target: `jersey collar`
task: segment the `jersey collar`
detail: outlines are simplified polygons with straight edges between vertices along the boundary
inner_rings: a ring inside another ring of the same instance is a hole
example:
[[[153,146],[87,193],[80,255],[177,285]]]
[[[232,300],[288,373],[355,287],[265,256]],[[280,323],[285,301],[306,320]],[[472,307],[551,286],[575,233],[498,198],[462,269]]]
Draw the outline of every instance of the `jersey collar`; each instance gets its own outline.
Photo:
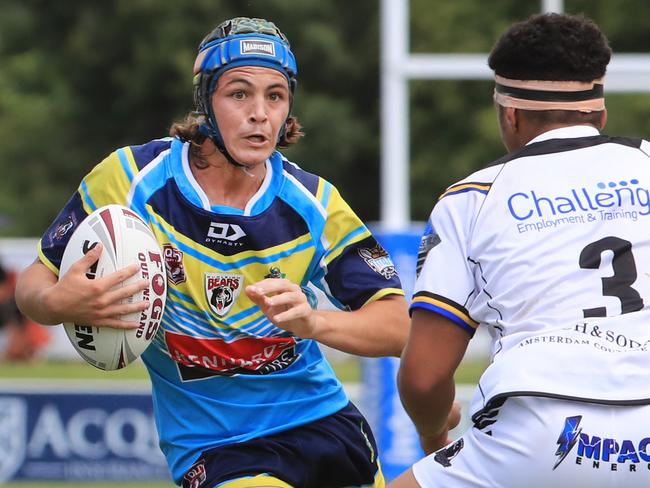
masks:
[[[564,139],[571,138],[590,137],[599,135],[601,133],[594,126],[580,125],[578,126],[571,126],[554,129],[545,132],[537,136],[528,142],[526,145],[552,139]]]
[[[172,141],[172,173],[178,187],[182,194],[195,206],[211,212],[216,212],[222,214],[245,215],[256,215],[269,207],[281,184],[282,170],[282,161],[280,155],[276,150],[266,162],[266,173],[265,178],[259,190],[249,201],[244,210],[221,206],[211,206],[207,196],[192,174],[189,161],[189,143],[184,143],[177,138]]]

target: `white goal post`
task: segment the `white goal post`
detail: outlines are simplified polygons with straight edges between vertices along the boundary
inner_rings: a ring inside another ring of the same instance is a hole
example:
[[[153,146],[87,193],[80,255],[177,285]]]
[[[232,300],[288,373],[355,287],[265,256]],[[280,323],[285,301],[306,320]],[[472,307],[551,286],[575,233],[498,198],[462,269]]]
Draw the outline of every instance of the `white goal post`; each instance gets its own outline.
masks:
[[[380,216],[383,229],[390,231],[403,230],[410,226],[409,141],[409,98],[408,81],[416,79],[486,79],[491,79],[493,75],[487,64],[487,54],[413,54],[409,52],[409,0],[381,0],[381,127]],[[607,72],[607,92],[650,92],[650,54],[614,53]],[[560,12],[564,10],[563,0],[542,0],[541,7],[543,12]]]

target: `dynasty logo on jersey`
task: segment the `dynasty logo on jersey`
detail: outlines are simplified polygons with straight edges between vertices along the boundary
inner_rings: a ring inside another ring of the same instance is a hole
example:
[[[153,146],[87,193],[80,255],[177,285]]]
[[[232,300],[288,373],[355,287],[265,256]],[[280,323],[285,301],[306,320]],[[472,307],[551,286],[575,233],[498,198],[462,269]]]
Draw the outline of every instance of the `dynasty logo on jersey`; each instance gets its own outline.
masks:
[[[386,250],[381,245],[377,244],[374,248],[359,248],[358,253],[364,260],[369,267],[388,280],[397,274],[396,269]]]
[[[225,316],[229,311],[241,292],[243,287],[244,277],[240,274],[212,273],[205,273],[205,287],[207,299],[212,310],[220,317]]]
[[[207,234],[205,242],[215,244],[226,246],[234,246],[239,247],[243,246],[243,243],[238,241],[247,235],[239,225],[235,224],[220,223],[216,222],[211,222]]]

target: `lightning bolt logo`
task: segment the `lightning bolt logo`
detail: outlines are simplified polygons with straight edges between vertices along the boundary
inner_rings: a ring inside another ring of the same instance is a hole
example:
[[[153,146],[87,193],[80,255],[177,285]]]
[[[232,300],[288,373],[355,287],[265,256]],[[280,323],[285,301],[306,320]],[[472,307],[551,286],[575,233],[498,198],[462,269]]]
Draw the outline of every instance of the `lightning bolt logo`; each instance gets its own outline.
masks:
[[[581,423],[582,416],[575,416],[571,417],[567,417],[562,431],[557,441],[558,447],[555,453],[558,457],[553,468],[556,469],[569,453],[575,444],[582,429],[578,428],[580,421]]]

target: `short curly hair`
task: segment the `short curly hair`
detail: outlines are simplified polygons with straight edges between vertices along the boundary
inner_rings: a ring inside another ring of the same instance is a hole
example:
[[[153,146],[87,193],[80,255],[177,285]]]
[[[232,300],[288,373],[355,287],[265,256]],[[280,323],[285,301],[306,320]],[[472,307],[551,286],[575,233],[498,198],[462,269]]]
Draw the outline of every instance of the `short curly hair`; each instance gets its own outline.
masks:
[[[527,80],[581,81],[587,82],[603,77],[611,57],[611,49],[607,39],[595,23],[581,15],[573,15],[551,13],[534,15],[525,21],[514,24],[498,39],[488,58],[488,65],[496,74],[510,79]]]

